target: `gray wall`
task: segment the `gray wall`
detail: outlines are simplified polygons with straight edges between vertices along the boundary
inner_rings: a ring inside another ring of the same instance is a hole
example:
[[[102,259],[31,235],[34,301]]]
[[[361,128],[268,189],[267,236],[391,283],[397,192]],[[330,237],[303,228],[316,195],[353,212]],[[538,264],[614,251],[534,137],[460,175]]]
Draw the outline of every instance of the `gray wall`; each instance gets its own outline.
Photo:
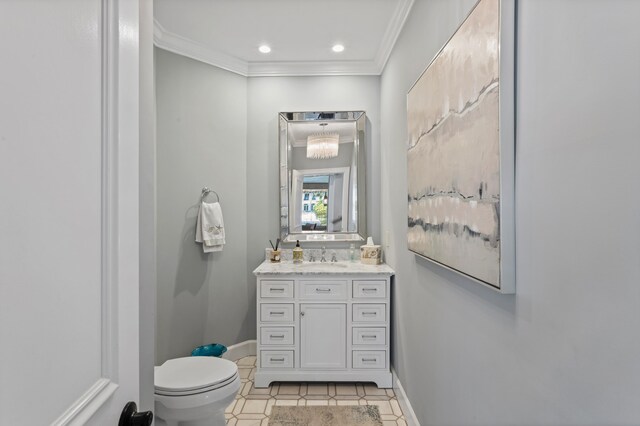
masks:
[[[379,240],[379,195],[380,191],[379,168],[379,77],[247,78],[156,48],[157,144],[157,278],[156,364],[160,364],[169,358],[187,355],[194,346],[214,341],[229,345],[255,338],[255,278],[251,272],[264,258],[264,248],[278,236],[279,211],[277,118],[280,111],[329,110],[365,110],[368,118],[367,167],[374,172],[368,174],[367,208],[369,233]],[[227,232],[227,244],[223,253],[204,255],[200,246],[194,243],[196,213],[200,190],[205,184],[220,193]]]
[[[255,337],[254,312],[254,281],[247,281],[247,203],[246,164],[247,78],[156,48],[157,144],[157,305],[156,363],[160,364],[169,358],[188,355],[193,347],[214,341],[229,345]],[[203,254],[201,245],[194,242],[196,217],[202,186],[210,186],[220,195],[226,230],[226,245],[222,253]]]
[[[640,178],[640,143],[640,53],[640,2],[628,1],[523,0],[519,2],[516,187],[517,257],[517,295],[503,296],[420,259],[406,251],[406,92],[473,6],[476,0],[436,0],[416,2],[381,79],[382,230],[389,232],[387,260],[397,271],[393,311],[393,362],[422,425],[515,425],[640,424],[640,249],[639,238],[640,199],[634,194]]]
[[[279,234],[279,202],[278,113],[284,111],[365,111],[367,115],[368,144],[366,148],[367,168],[367,221],[368,233],[378,242],[380,238],[380,121],[379,115],[380,101],[380,79],[376,76],[338,76],[334,77],[264,77],[248,79],[247,183],[247,194],[249,207],[247,227],[248,234],[247,251],[247,280],[255,279],[251,273],[264,259],[264,250],[269,244],[269,239],[275,240]]]

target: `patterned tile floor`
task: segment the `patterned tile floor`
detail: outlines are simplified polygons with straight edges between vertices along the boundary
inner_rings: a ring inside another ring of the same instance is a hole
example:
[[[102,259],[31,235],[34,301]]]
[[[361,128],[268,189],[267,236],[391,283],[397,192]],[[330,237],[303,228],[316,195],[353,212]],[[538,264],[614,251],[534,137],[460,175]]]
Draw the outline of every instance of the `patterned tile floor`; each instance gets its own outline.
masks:
[[[300,406],[323,405],[377,405],[379,409],[384,426],[407,426],[406,422],[393,389],[378,389],[374,384],[348,383],[273,383],[269,388],[261,389],[255,389],[253,379],[255,371],[256,356],[249,356],[236,361],[242,382],[239,394],[236,399],[225,411],[228,426],[267,426],[271,408],[275,405],[296,405]]]

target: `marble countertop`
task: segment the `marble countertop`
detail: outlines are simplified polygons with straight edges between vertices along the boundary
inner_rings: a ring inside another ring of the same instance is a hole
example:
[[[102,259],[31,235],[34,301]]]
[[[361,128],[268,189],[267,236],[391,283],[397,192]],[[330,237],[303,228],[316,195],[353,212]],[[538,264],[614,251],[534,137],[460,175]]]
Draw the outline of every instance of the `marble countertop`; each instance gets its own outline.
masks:
[[[337,275],[364,274],[369,275],[392,275],[396,272],[386,264],[374,265],[363,264],[359,262],[342,261],[334,262],[308,262],[306,261],[301,264],[295,264],[290,261],[283,261],[279,263],[273,263],[265,261],[252,272],[256,275],[324,275],[322,274]]]

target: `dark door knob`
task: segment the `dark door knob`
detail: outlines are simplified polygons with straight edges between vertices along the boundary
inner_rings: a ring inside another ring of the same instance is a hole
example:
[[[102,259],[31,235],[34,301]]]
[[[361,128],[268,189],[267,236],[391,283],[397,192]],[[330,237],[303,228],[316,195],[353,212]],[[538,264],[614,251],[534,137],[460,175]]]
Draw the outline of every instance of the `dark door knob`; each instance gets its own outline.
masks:
[[[137,406],[135,402],[129,401],[125,406],[121,414],[118,426],[150,426],[152,422],[153,418],[153,414],[151,411],[137,412]]]

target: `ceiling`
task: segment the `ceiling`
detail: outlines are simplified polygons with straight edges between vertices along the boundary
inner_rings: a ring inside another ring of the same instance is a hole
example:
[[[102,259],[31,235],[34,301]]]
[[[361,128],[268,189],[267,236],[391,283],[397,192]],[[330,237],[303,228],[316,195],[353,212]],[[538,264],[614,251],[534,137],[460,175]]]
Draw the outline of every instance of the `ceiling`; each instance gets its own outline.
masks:
[[[154,42],[158,47],[202,61],[245,76],[340,75],[380,75],[414,1],[415,0],[154,0]],[[340,43],[346,48],[342,53],[333,53],[331,46]],[[268,44],[272,50],[267,54],[259,53],[258,46]]]

